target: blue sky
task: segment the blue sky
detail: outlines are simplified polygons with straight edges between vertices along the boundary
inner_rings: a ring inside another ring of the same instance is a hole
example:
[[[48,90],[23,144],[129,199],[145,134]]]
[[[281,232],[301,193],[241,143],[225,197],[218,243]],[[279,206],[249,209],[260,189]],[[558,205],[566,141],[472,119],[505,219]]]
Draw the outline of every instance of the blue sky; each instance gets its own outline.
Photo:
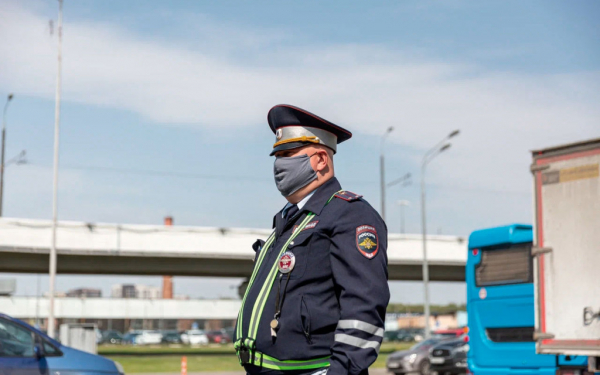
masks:
[[[600,4],[596,1],[527,1],[481,2],[453,1],[325,2],[309,1],[202,2],[192,1],[65,1],[63,106],[61,128],[60,219],[96,222],[161,223],[165,215],[174,215],[176,224],[218,226],[268,227],[273,214],[284,204],[272,181],[272,159],[267,156],[274,139],[266,124],[266,113],[273,104],[288,103],[303,107],[355,132],[354,138],[339,147],[335,170],[344,187],[363,195],[378,209],[378,159],[381,133],[390,125],[396,128],[386,143],[387,173],[390,180],[409,172],[418,179],[421,155],[452,129],[462,129],[449,151],[435,160],[427,171],[429,232],[464,235],[484,226],[531,221],[529,149],[600,136]],[[5,217],[50,218],[56,37],[49,34],[48,20],[56,18],[56,1],[0,1],[0,97],[16,93],[8,114],[7,158],[26,148],[30,164],[6,169]],[[399,229],[398,199],[408,199],[407,231],[420,232],[418,181],[407,187],[392,187],[388,192],[388,226],[393,233]],[[233,295],[234,280],[175,279],[178,292],[199,296]],[[432,296],[441,302],[465,300],[462,285],[436,285]],[[414,283],[394,283],[396,301],[420,301],[420,287]],[[91,277],[61,276],[59,288],[95,283]],[[19,276],[20,294],[34,287],[32,276]],[[159,285],[159,278],[133,278],[138,281]],[[105,284],[125,279],[111,276]]]

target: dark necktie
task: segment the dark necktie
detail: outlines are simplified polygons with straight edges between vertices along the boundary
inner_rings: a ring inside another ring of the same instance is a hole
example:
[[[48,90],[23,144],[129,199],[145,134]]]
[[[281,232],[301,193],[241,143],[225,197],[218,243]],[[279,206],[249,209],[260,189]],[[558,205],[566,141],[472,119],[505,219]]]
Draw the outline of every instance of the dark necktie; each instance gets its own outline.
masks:
[[[285,220],[286,224],[291,219],[298,213],[299,209],[297,205],[292,205],[286,212]]]

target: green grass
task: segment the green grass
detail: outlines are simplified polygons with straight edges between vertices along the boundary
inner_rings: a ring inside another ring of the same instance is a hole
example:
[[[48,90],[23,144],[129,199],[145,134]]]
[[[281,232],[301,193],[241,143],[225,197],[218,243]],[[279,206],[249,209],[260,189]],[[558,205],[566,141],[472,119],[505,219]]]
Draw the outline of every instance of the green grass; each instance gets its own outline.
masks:
[[[215,345],[194,347],[182,345],[178,346],[137,346],[115,345],[103,345],[98,347],[98,353],[105,356],[116,355],[170,355],[223,355],[230,354],[234,355],[235,351],[232,344],[227,345]]]
[[[187,358],[188,372],[215,371],[243,371],[239,364],[237,357],[234,353],[232,345],[221,346],[199,347],[195,348],[189,347],[151,347],[103,346],[99,348],[99,353],[122,364],[127,374],[142,373],[179,372],[181,368],[181,359],[184,354]],[[379,357],[372,367],[377,368],[384,368],[387,356],[393,351],[406,349],[412,345],[411,343],[384,343],[381,348]]]
[[[171,372],[176,373],[181,370],[181,356],[106,356],[122,364],[127,374],[134,373],[150,373]],[[203,355],[201,356],[187,356],[188,372],[209,371],[242,371],[236,355],[229,356],[217,355]]]

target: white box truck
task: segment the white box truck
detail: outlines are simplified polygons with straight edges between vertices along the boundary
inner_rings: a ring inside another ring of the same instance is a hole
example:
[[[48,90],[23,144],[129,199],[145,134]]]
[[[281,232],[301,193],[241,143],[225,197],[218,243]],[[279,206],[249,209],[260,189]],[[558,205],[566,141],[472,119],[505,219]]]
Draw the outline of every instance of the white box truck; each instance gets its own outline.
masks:
[[[600,138],[591,140],[533,151],[533,162],[531,169],[534,179],[534,205],[535,239],[533,251],[536,316],[534,336],[538,353],[589,356],[590,371],[599,371],[600,363]]]

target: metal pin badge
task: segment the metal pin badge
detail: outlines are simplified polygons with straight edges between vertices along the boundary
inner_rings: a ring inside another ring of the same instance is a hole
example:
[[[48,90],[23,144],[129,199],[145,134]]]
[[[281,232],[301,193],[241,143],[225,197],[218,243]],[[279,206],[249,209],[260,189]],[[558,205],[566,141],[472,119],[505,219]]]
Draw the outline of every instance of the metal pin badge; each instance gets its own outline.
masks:
[[[295,255],[291,252],[287,251],[281,256],[278,263],[278,267],[279,271],[283,274],[286,274],[292,271],[295,265]]]

